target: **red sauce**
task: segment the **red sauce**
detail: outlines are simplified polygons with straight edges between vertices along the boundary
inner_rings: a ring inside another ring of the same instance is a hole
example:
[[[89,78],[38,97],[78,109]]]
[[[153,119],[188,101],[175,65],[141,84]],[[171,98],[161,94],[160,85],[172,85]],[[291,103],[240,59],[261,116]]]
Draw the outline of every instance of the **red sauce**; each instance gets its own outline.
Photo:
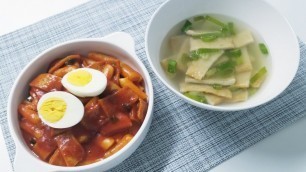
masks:
[[[143,92],[144,85],[142,76],[130,67],[114,57],[99,53],[89,53],[87,57],[82,57],[79,55],[70,55],[64,58],[58,59],[50,64],[48,72],[40,74],[29,83],[30,86],[29,97],[19,105],[18,109],[19,115],[19,123],[25,142],[32,151],[42,160],[51,164],[61,166],[77,166],[89,164],[102,160],[112,155],[126,145],[138,131],[146,114],[148,103],[139,96],[139,91]],[[61,82],[62,77],[68,72],[81,67],[91,67],[106,74],[108,81],[106,89],[101,95],[94,97],[79,98],[83,104],[85,109],[84,116],[80,123],[72,127],[64,129],[58,129],[52,128],[43,123],[38,116],[37,109],[37,103],[41,96],[48,92],[55,91],[66,91]],[[125,86],[120,85],[119,78],[128,78],[129,83],[140,89],[135,92],[131,89],[131,85]]]

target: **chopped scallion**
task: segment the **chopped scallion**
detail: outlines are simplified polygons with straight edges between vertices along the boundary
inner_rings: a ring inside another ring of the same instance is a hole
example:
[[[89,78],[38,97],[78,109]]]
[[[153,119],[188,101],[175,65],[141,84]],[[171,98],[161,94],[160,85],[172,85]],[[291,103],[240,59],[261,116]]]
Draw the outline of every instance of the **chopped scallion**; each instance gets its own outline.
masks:
[[[234,28],[234,24],[231,22],[229,23],[224,27],[221,28],[221,32],[223,37],[228,37],[234,35],[235,35]]]
[[[205,42],[210,42],[216,40],[219,36],[221,34],[215,33],[206,33],[208,34],[204,34],[200,36],[200,39]]]
[[[205,17],[206,20],[211,22],[222,27],[223,28],[228,26],[224,23],[215,18],[208,15]]]
[[[186,95],[187,97],[192,99],[201,103],[207,103],[207,101],[203,93],[199,92],[188,92],[184,93],[185,97]]]
[[[182,32],[186,32],[192,28],[192,23],[188,20],[187,19],[181,30]]]
[[[266,55],[269,54],[268,50],[265,44],[261,43],[259,43],[259,47],[262,53]]]
[[[221,63],[216,66],[217,72],[215,73],[223,77],[228,76],[234,73],[235,72],[235,68],[236,64],[234,61],[230,60],[229,59],[228,61]]]
[[[266,75],[267,71],[266,67],[262,67],[250,80],[250,84],[252,85],[253,84],[258,80]]]
[[[210,77],[214,75],[217,71],[218,70],[214,67],[211,68],[207,71],[205,75],[206,77]]]
[[[200,53],[199,55],[195,49],[193,52],[192,50],[189,54],[189,58],[192,60],[196,60],[200,58]]]
[[[235,35],[234,27],[234,23],[233,22],[229,22],[228,25],[229,31],[231,35]]]
[[[219,84],[213,84],[212,87],[217,90],[219,90],[223,88],[223,86]]]
[[[221,27],[221,32],[223,37],[228,37],[232,35],[230,28],[227,26],[222,28]]]
[[[241,55],[242,54],[240,49],[230,49],[232,50],[228,50],[224,53],[229,57],[240,57]]]
[[[237,64],[235,65],[239,65],[243,64],[243,59],[241,55],[240,57],[236,57],[233,59],[232,60]]]
[[[194,50],[189,53],[189,55],[190,59],[195,60],[199,59],[201,56],[202,55],[204,54],[217,52],[220,50],[218,49],[214,49],[200,48],[201,49]]]
[[[196,16],[192,19],[195,21],[200,21],[205,19],[205,17],[203,16]]]
[[[177,63],[175,60],[171,59],[168,60],[168,65],[167,70],[168,72],[173,74],[176,73]]]
[[[197,50],[198,54],[202,54],[209,53],[219,52],[219,49],[213,49],[205,48],[201,48]]]

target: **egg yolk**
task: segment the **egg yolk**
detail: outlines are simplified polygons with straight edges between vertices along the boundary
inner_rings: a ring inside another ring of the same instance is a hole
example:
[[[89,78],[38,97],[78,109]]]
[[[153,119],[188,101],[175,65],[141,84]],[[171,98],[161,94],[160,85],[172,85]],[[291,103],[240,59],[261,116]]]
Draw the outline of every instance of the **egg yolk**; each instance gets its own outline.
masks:
[[[67,106],[66,102],[63,99],[55,97],[51,97],[53,98],[49,98],[44,101],[38,110],[39,114],[47,121],[53,123],[58,121],[64,116]]]
[[[88,84],[92,79],[92,75],[88,72],[84,70],[78,70],[78,71],[70,73],[67,78],[68,82],[73,85],[76,86],[84,86]]]

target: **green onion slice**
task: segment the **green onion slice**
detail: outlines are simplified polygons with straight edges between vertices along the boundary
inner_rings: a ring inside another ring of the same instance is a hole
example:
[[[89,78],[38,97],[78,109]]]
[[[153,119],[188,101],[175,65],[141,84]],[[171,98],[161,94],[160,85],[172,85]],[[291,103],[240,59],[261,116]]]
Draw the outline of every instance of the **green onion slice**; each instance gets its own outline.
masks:
[[[223,37],[227,37],[230,36],[230,32],[228,27],[223,27],[222,26],[221,31]]]
[[[176,73],[177,63],[175,60],[171,59],[169,59],[168,62],[168,66],[167,70],[168,72],[173,74]]]
[[[234,27],[234,23],[233,22],[229,22],[228,25],[229,31],[231,35],[235,35]]]
[[[259,79],[264,76],[266,76],[264,75],[268,72],[267,71],[266,67],[262,67],[252,78],[251,76],[250,82],[251,86],[253,84]]]
[[[207,103],[207,101],[203,93],[199,92],[188,92],[184,93],[185,96],[201,103]]]
[[[259,47],[262,53],[266,55],[269,54],[268,50],[265,44],[263,43],[259,43]]]
[[[223,88],[223,86],[219,84],[213,84],[212,87],[217,90],[219,90]]]
[[[205,19],[205,17],[203,16],[196,16],[192,19],[195,21],[200,21]]]
[[[208,34],[204,34],[200,36],[200,39],[205,42],[210,42],[216,40],[219,36],[221,34],[217,33],[206,33]]]
[[[207,15],[205,18],[206,20],[211,22],[221,27],[221,32],[223,37],[227,37],[235,34],[234,29],[234,23],[232,22],[227,23],[227,24],[211,16]]]
[[[196,50],[198,54],[202,54],[209,53],[219,52],[219,49],[213,49],[205,48],[201,48],[197,50]]]
[[[201,49],[194,50],[189,53],[189,55],[190,59],[195,60],[199,59],[201,56],[202,55],[204,54],[217,52],[220,50],[218,49],[214,49],[200,48]]]
[[[240,57],[234,57],[236,58],[232,60],[237,64],[235,65],[239,65],[243,64],[243,59],[240,55]]]
[[[221,75],[219,76],[225,77],[230,75],[234,73],[235,72],[235,68],[236,64],[233,60],[228,60],[228,61],[221,63],[216,66],[217,71],[216,74]]]
[[[216,74],[217,70],[217,68],[215,67],[210,68],[208,71],[207,71],[205,75],[206,77],[210,77]]]
[[[241,54],[241,49],[230,49],[232,50],[228,50],[224,53],[229,57],[240,57],[242,53]]]
[[[205,17],[206,20],[211,22],[222,27],[223,28],[227,27],[227,25],[219,20],[215,18],[208,15]]]
[[[195,49],[193,52],[192,50],[189,54],[189,58],[192,60],[196,60],[200,58],[200,53],[199,55]]]
[[[182,32],[186,32],[192,28],[192,23],[188,20],[187,19],[181,30]]]

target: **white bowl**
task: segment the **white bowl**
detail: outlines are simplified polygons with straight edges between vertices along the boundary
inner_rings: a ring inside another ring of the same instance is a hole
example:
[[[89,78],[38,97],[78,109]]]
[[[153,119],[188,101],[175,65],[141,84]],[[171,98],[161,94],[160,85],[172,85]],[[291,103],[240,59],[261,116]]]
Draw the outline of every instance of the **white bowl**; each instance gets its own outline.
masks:
[[[271,100],[285,90],[294,77],[298,69],[300,54],[298,42],[297,38],[293,30],[287,21],[282,15],[266,2],[261,0],[195,0],[191,1],[181,0],[169,0],[158,8],[153,15],[147,27],[145,38],[146,51],[151,67],[160,80],[172,91],[181,98],[193,105],[210,110],[227,111],[232,111],[246,109],[258,106]],[[186,97],[179,92],[176,86],[171,83],[165,74],[160,64],[161,57],[160,56],[162,43],[167,34],[174,26],[183,21],[190,18],[202,14],[219,14],[236,19],[246,24],[260,35],[266,43],[269,49],[269,57],[271,61],[271,65],[268,69],[268,76],[264,83],[257,93],[244,102],[231,104],[227,104],[215,106],[200,103]]]
[[[16,148],[16,154],[14,164],[14,168],[16,172],[23,171],[45,171],[105,171],[119,164],[120,163],[133,153],[143,140],[146,135],[151,123],[153,104],[153,90],[150,77],[145,67],[135,54],[134,45],[134,41],[132,37],[126,33],[121,32],[117,32],[102,38],[98,38],[75,40],[63,43],[55,46],[41,53],[28,64],[22,71],[16,80],[10,93],[7,112],[8,112],[8,121],[11,134],[15,142]],[[143,76],[145,84],[145,90],[149,97],[148,100],[149,105],[145,119],[140,129],[134,137],[126,146],[116,153],[108,158],[95,163],[83,166],[73,167],[65,167],[55,166],[42,161],[34,155],[25,143],[20,130],[18,122],[18,114],[17,109],[20,102],[24,100],[28,94],[28,86],[30,81],[41,72],[45,72],[49,64],[55,59],[69,54],[73,52],[86,53],[91,51],[102,52],[116,57],[122,61],[127,63],[139,72]]]

